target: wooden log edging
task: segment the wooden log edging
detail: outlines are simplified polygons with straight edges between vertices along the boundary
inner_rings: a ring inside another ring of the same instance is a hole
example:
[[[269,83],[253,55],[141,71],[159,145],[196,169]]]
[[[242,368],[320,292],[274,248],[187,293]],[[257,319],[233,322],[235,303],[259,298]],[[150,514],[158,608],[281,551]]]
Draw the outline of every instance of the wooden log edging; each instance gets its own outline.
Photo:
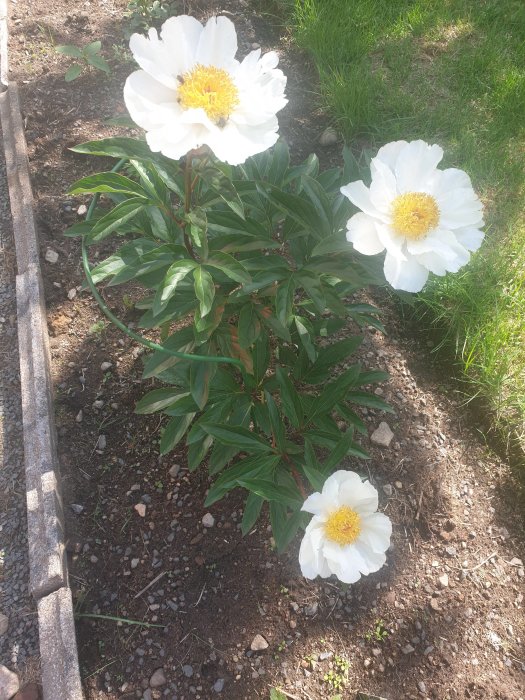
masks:
[[[7,24],[8,6],[8,0],[0,0],[0,93],[6,90],[8,86],[8,28]]]
[[[2,128],[8,186],[17,263],[16,292],[22,403],[24,456],[27,504],[30,589],[37,602],[43,691],[44,700],[83,700],[80,678],[71,591],[68,585],[62,501],[55,429],[47,320],[39,257],[39,249],[33,209],[33,202],[26,143],[16,83],[9,83],[0,96],[0,117]],[[7,0],[0,0],[0,80],[6,79],[7,62],[3,55],[2,12]]]

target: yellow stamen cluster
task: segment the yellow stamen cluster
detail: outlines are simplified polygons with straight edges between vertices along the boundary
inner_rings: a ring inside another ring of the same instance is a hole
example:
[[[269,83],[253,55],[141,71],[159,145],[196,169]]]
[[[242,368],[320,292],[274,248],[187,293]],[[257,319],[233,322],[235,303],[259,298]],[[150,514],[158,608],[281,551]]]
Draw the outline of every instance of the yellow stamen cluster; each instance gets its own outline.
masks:
[[[353,543],[357,538],[361,531],[361,518],[353,509],[348,506],[342,506],[330,514],[324,525],[324,530],[326,538],[342,546]]]
[[[238,103],[238,90],[227,71],[213,66],[205,66],[197,64],[192,70],[182,76],[178,94],[179,103],[185,108],[202,108],[213,122],[218,123],[227,119]]]
[[[393,200],[392,207],[392,228],[399,234],[411,240],[418,240],[426,236],[430,231],[436,227],[439,221],[439,209],[436,200],[429,194],[417,192],[411,192],[400,195]]]

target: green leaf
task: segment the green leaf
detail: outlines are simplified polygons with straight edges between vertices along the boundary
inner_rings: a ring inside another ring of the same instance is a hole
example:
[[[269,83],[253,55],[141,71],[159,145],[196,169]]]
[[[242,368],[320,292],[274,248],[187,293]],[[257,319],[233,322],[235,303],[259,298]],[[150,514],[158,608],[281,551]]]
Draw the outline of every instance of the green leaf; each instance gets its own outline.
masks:
[[[242,264],[232,256],[220,251],[217,251],[212,253],[210,257],[205,262],[206,266],[211,266],[219,269],[230,278],[235,281],[242,284],[251,282],[251,277],[249,273]]]
[[[75,58],[82,58],[82,51],[79,47],[72,45],[60,45],[55,47],[55,49],[58,53]]]
[[[320,238],[320,218],[315,208],[311,202],[303,196],[283,191],[275,187],[269,187],[267,192],[262,185],[257,190],[275,206],[300,225],[303,230],[310,232],[315,238]]]
[[[297,504],[302,503],[303,499],[297,489],[269,480],[259,477],[254,477],[250,478],[244,477],[240,477],[237,481],[238,485],[243,487],[263,498],[271,503],[273,502],[280,503],[284,505]]]
[[[73,195],[103,193],[114,193],[135,195],[140,197],[147,198],[147,194],[143,187],[138,183],[125,176],[111,172],[102,172],[81,179],[74,183],[69,190],[69,194]]]
[[[132,197],[121,202],[104,216],[99,219],[93,227],[87,237],[88,244],[101,241],[125,224],[133,219],[143,210],[145,201],[144,199],[136,197]]]
[[[332,208],[324,187],[316,180],[307,175],[302,175],[301,182],[304,193],[306,193],[317,214],[317,218],[320,224],[319,233],[324,237],[332,234],[333,229]]]
[[[189,470],[193,471],[200,465],[210,448],[213,442],[212,436],[207,436],[203,441],[189,445],[187,456]]]
[[[83,52],[86,55],[91,56],[100,52],[102,45],[101,41],[97,40],[88,44],[84,47]]]
[[[156,293],[152,308],[154,316],[160,314],[167,305],[171,298],[175,293],[178,285],[189,273],[197,267],[197,263],[192,260],[185,260],[175,261],[169,268],[165,276]]]
[[[71,82],[78,78],[82,71],[82,66],[78,64],[74,63],[68,69],[65,74],[64,78],[66,82]]]
[[[303,377],[304,381],[313,384],[322,382],[329,378],[333,371],[335,365],[347,359],[361,344],[363,340],[363,336],[354,336],[338,342],[319,350],[317,358],[311,367]]]
[[[283,504],[275,502],[270,502],[270,519],[273,535],[278,551],[282,552],[288,545],[295,536],[300,527],[304,525],[308,517],[306,513],[299,511],[294,512],[291,516],[288,516],[287,509]]]
[[[304,288],[319,313],[322,314],[326,308],[326,300],[323,291],[321,280],[319,276],[309,270],[301,270],[297,273],[296,277],[298,281]]]
[[[193,361],[190,368],[190,388],[191,394],[195,402],[202,411],[208,400],[210,382],[214,375],[217,368],[216,363]]]
[[[288,419],[294,428],[299,428],[302,424],[304,413],[301,399],[292,382],[282,367],[276,367],[276,375],[280,390],[280,394],[282,409]]]
[[[264,393],[269,416],[272,435],[276,444],[276,446],[281,453],[285,450],[285,433],[283,421],[273,398],[266,390]]]
[[[307,320],[298,316],[294,316],[295,323],[299,336],[301,342],[311,362],[315,362],[317,356],[317,352],[312,339],[313,331],[309,329]]]
[[[241,531],[244,537],[250,531],[259,517],[264,500],[263,498],[252,492],[250,492],[246,501],[243,516],[241,523]]]
[[[203,266],[199,266],[193,271],[195,293],[200,303],[200,313],[202,318],[207,315],[212,307],[215,291],[215,287],[212,276],[210,274]]]
[[[163,455],[171,451],[175,447],[185,434],[195,415],[195,413],[189,413],[187,414],[171,418],[163,432],[160,444],[160,454]]]
[[[229,491],[237,486],[237,479],[242,478],[254,477],[257,475],[266,475],[269,479],[280,460],[280,455],[255,455],[242,459],[233,466],[223,472],[213,485],[208,493],[205,503],[205,508],[219,500]]]
[[[242,348],[248,348],[256,341],[261,331],[261,326],[258,315],[253,304],[249,302],[242,307],[239,314],[238,327],[238,335],[239,343]]]
[[[355,365],[343,373],[333,382],[326,385],[318,398],[312,404],[308,416],[309,420],[313,420],[317,416],[322,416],[329,415],[335,405],[345,397],[349,400],[349,388],[353,386],[359,374],[360,369],[360,365]]]
[[[352,250],[352,246],[346,239],[344,234],[339,233],[337,234],[328,236],[320,241],[313,249],[311,253],[311,257],[318,257],[334,253],[350,253]],[[310,265],[311,269],[315,269],[315,263],[313,261]]]
[[[350,429],[345,433],[343,435],[324,463],[323,467],[328,473],[332,472],[344,457],[349,454],[356,456],[367,458],[369,455],[356,445],[353,439],[353,430]]]
[[[288,327],[290,324],[292,315],[294,296],[296,285],[294,276],[292,273],[287,279],[280,283],[277,289],[275,300],[275,305],[277,317],[280,322],[284,327]]]
[[[97,69],[109,74],[111,72],[111,68],[107,62],[102,56],[98,55],[92,55],[86,58],[89,64]]]
[[[256,435],[251,431],[239,426],[230,426],[221,424],[203,423],[202,428],[220,442],[229,445],[235,446],[244,451],[270,453],[273,451],[271,446],[268,441]]]
[[[264,377],[268,368],[270,359],[270,351],[268,335],[264,329],[258,337],[254,345],[252,352],[254,375],[256,382],[259,384]]]
[[[163,388],[161,389],[157,389],[150,392],[140,399],[135,408],[135,413],[143,415],[153,413],[164,409],[177,402],[181,397],[180,389],[174,388]]]
[[[153,160],[154,156],[146,142],[129,137],[115,137],[94,141],[86,142],[70,148],[70,150],[77,153],[118,158],[123,158],[147,160]]]
[[[349,402],[366,407],[391,413],[395,412],[393,408],[387,403],[374,394],[370,394],[366,392],[362,392],[352,391],[347,394],[345,398]]]
[[[271,688],[270,693],[270,700],[287,700],[287,696],[276,688]]]

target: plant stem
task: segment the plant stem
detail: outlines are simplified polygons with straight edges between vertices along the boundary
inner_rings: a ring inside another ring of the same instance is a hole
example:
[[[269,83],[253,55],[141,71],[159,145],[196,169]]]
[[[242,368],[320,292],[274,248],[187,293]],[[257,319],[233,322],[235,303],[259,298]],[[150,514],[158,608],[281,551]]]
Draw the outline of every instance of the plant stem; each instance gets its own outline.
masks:
[[[192,179],[192,163],[193,151],[190,151],[186,157],[184,178],[185,184],[185,194],[184,209],[186,214],[189,214],[191,207],[193,186]],[[196,256],[192,247],[190,237],[188,236],[187,229],[190,224],[186,221],[184,228],[184,234],[183,232],[185,246],[190,256],[195,260]]]

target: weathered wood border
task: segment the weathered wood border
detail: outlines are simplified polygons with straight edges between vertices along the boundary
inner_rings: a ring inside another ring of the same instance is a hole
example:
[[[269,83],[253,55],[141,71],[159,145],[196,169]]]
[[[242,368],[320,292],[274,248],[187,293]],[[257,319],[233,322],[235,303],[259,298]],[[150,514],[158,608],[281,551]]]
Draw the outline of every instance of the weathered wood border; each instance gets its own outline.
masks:
[[[6,90],[8,86],[8,28],[7,24],[8,6],[8,0],[0,0],[0,93]]]
[[[83,700],[80,678],[71,592],[68,586],[62,504],[55,429],[47,320],[40,266],[38,240],[33,211],[33,202],[26,143],[16,83],[10,83],[0,94],[0,112],[18,272],[16,280],[17,306],[23,421],[23,434],[28,526],[28,538],[31,591],[37,602],[43,690],[45,700]],[[0,79],[7,82],[7,43],[5,15],[6,0],[0,0]]]

